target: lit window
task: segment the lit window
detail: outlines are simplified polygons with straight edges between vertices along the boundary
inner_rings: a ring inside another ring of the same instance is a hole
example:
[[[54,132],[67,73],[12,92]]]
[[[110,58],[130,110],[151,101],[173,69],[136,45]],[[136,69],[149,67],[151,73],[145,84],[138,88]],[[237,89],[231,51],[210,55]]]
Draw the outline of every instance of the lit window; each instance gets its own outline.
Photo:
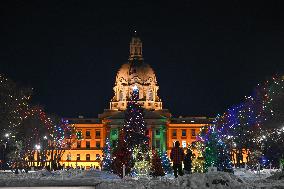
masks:
[[[99,138],[100,136],[100,131],[98,130],[96,130],[96,138]]]
[[[100,141],[96,141],[96,148],[98,148],[99,150],[100,146]]]
[[[151,89],[148,94],[148,99],[149,101],[153,101],[153,91]]]
[[[192,136],[196,136],[195,129],[191,129],[192,135]]]
[[[177,131],[176,130],[172,130],[172,137],[176,137],[177,135]]]
[[[86,133],[86,137],[90,137],[90,130],[87,130]]]
[[[81,148],[81,141],[77,141],[77,148]]]
[[[119,101],[123,101],[123,91],[121,89],[119,92]]]
[[[184,128],[182,131],[182,137],[186,137],[186,130]]]
[[[160,135],[160,129],[156,129],[156,135]]]
[[[90,160],[90,154],[86,154],[86,160]]]
[[[187,144],[186,141],[182,141],[182,147],[185,148],[186,148]]]
[[[90,141],[86,141],[86,148],[90,148]]]
[[[71,153],[68,153],[67,156],[67,161],[71,161]]]

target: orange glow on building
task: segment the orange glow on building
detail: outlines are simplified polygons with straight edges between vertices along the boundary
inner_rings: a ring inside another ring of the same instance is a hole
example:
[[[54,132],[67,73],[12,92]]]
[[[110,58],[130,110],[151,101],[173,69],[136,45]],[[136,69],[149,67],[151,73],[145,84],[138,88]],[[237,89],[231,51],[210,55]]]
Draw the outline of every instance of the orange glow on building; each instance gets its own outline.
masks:
[[[123,64],[117,73],[114,88],[113,86],[114,95],[109,104],[109,109],[107,109],[95,119],[90,119],[81,117],[68,119],[69,123],[75,126],[76,130],[82,132],[82,139],[74,142],[71,149],[65,151],[60,162],[66,166],[84,166],[88,167],[92,166],[99,167],[102,159],[102,149],[105,145],[106,137],[109,137],[112,149],[117,143],[119,129],[123,127],[124,121],[124,114],[133,87],[136,86],[139,91],[139,98],[138,102],[144,109],[144,117],[147,127],[146,133],[150,139],[150,147],[158,149],[165,152],[169,152],[173,146],[173,142],[178,140],[184,148],[196,140],[196,136],[199,134],[201,127],[211,125],[212,119],[205,117],[185,117],[173,118],[169,110],[163,108],[163,104],[158,94],[159,87],[155,73],[149,64],[144,63],[142,53],[142,41],[135,35],[131,40],[129,58],[127,63]]]

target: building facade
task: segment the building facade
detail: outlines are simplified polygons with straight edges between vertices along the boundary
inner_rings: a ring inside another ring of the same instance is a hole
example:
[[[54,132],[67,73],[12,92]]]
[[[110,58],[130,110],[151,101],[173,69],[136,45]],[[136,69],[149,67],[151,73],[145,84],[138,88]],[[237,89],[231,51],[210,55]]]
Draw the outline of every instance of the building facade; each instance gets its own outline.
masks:
[[[114,95],[109,104],[109,109],[105,109],[103,113],[98,115],[98,118],[68,118],[69,123],[76,128],[77,132],[81,132],[82,139],[73,142],[71,150],[66,150],[61,159],[61,163],[67,166],[83,166],[88,167],[93,166],[100,168],[102,157],[102,148],[104,147],[107,136],[113,148],[117,143],[119,130],[123,126],[125,117],[124,112],[127,107],[127,104],[131,95],[132,88],[135,86],[139,88],[139,99],[138,103],[144,108],[144,117],[147,127],[146,133],[150,139],[150,146],[169,153],[175,141],[179,141],[184,148],[196,140],[196,136],[199,134],[201,127],[208,126],[212,123],[212,119],[205,117],[185,117],[173,118],[169,110],[163,108],[162,100],[159,98],[158,93],[159,88],[154,70],[152,69],[150,65],[145,63],[143,59],[142,48],[142,43],[139,37],[135,36],[131,38],[130,49],[128,62],[122,65],[117,73],[114,88],[113,86]]]

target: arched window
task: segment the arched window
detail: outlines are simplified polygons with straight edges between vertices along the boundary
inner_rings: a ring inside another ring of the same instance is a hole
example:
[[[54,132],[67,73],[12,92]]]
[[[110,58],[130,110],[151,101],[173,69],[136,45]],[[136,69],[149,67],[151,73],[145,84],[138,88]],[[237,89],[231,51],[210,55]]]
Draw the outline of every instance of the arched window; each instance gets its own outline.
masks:
[[[119,101],[123,101],[123,91],[121,89],[119,92]]]
[[[153,101],[153,91],[150,89],[148,92],[148,99],[149,101]]]

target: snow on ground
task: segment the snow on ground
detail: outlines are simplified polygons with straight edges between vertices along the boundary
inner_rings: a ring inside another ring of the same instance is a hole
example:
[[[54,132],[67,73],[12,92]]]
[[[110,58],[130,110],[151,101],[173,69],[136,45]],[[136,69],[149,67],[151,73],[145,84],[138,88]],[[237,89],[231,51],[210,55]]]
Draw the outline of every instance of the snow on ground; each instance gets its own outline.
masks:
[[[30,173],[15,174],[10,172],[5,172],[0,173],[0,186],[12,186],[16,187],[25,186],[31,187],[29,186],[95,186],[103,180],[108,180],[110,179],[114,181],[120,178],[114,174],[110,174],[96,170],[90,171],[83,171],[74,169],[76,170],[71,170],[65,171],[61,170],[59,171],[50,172],[46,170],[42,170]]]
[[[174,178],[168,179],[161,178],[147,179],[137,179],[139,180],[127,179],[121,180],[118,182],[103,182],[95,188],[101,189],[108,188],[116,189],[121,188],[139,188],[168,189],[191,188],[191,189],[200,188],[198,189],[219,188],[236,188],[234,189],[241,188],[245,183],[232,174],[226,173],[219,173],[207,173],[206,174],[198,173],[184,176],[177,179],[172,179]]]
[[[161,189],[189,188],[193,189],[198,188],[203,189],[229,189],[246,188],[250,189],[255,188],[284,188],[284,174],[276,170],[263,170],[258,174],[252,171],[243,169],[236,169],[234,174],[221,172],[205,173],[197,173],[183,176],[176,179],[171,175],[170,176],[154,178],[132,178],[128,177],[121,179],[117,176],[113,174],[97,170],[82,171],[78,170],[59,171],[51,172],[44,170],[34,172],[18,174],[19,175],[9,172],[0,172],[0,186],[20,187],[21,186],[27,187],[32,186],[95,186],[96,189],[114,188],[127,188],[142,189],[146,188]]]
[[[277,169],[264,169],[259,172],[249,170],[241,169],[236,169],[234,174],[239,177],[247,183],[247,187],[254,188],[269,189],[271,188],[284,189],[284,173]]]

